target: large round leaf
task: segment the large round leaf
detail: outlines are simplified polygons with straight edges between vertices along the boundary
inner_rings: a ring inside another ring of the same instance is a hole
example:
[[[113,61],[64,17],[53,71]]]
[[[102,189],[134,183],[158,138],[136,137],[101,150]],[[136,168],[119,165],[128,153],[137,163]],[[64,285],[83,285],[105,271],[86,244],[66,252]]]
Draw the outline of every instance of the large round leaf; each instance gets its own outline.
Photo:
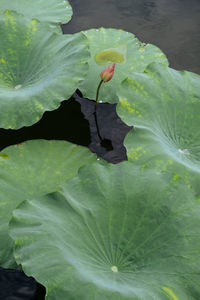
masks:
[[[123,121],[129,125],[133,125],[139,128],[147,128],[150,132],[150,136],[153,132],[154,137],[160,144],[160,151],[163,151],[177,161],[193,170],[200,172],[200,133],[199,129],[200,125],[200,76],[196,74],[184,71],[177,71],[160,64],[153,63],[146,69],[144,74],[136,73],[132,73],[122,84],[118,94],[119,98],[119,102],[117,106],[117,111]],[[153,138],[151,143],[154,143]]]
[[[99,99],[103,101],[107,101],[114,104],[118,99],[116,95],[116,91],[120,82],[126,78],[130,71],[142,72],[149,63],[156,61],[168,64],[168,62],[165,56],[160,49],[153,45],[149,44],[143,44],[136,38],[134,34],[122,30],[101,28],[99,29],[93,29],[82,32],[85,34],[89,41],[91,56],[89,63],[89,72],[87,77],[80,87],[83,95],[92,99],[95,99],[96,91],[100,79],[99,74],[104,68],[111,64],[116,63],[115,74],[111,81],[104,84],[101,88]]]
[[[96,159],[94,154],[90,153],[89,149],[63,141],[56,141],[35,140],[14,146],[9,147],[0,152],[0,246],[0,266],[13,267],[13,243],[8,234],[8,223],[13,210],[21,201],[46,194],[57,190],[59,185],[67,179],[75,176],[79,167],[86,163],[92,162]]]
[[[87,44],[87,40],[84,35],[80,33],[73,35],[61,35],[47,31],[45,26],[35,20],[28,22],[22,16],[10,11],[6,11],[3,21],[0,22],[0,37],[1,41],[0,46],[0,127],[9,128],[18,128],[24,125],[30,125],[38,121],[46,110],[52,110],[58,107],[61,101],[70,97],[76,89],[80,81],[84,79],[88,69],[87,62],[89,55]]]
[[[15,255],[17,262],[21,264],[26,273],[33,276],[47,287],[47,299],[58,300],[62,299],[101,300],[126,300],[151,300],[155,299],[164,300],[171,299],[192,300],[200,298],[199,278],[200,258],[200,241],[198,237],[200,232],[200,203],[196,202],[191,191],[187,187],[176,184],[171,185],[158,174],[153,171],[144,171],[126,162],[119,165],[111,165],[103,166],[97,163],[81,169],[78,177],[71,180],[62,185],[62,191],[41,198],[23,202],[14,213],[10,226],[12,237],[15,241]]]
[[[27,18],[32,19],[37,19],[45,23],[55,24],[56,23],[65,23],[69,22],[72,16],[72,9],[68,1],[64,0],[33,0],[35,1],[29,0],[13,0],[9,1],[5,0],[0,0],[0,8],[1,6],[0,19],[1,19],[3,15],[3,12],[8,9],[17,11],[18,12],[24,14]]]

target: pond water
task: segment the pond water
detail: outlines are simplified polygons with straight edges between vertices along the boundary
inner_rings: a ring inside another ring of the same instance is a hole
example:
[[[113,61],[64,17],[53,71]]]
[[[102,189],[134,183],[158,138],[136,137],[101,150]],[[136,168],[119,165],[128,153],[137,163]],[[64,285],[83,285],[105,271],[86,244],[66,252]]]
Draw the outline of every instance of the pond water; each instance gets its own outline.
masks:
[[[70,0],[74,14],[70,23],[63,26],[64,33],[72,33],[91,28],[106,27],[119,28],[134,33],[142,42],[151,43],[158,46],[167,55],[171,67],[180,70],[189,70],[200,74],[200,0]]]

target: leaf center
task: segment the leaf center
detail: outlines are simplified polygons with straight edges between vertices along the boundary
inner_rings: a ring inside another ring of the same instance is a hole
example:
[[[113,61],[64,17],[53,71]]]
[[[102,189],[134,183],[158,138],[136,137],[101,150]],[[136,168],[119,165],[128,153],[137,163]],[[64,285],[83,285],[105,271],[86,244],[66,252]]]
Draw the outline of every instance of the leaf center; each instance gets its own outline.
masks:
[[[118,272],[118,270],[117,266],[112,266],[111,269],[114,273]]]

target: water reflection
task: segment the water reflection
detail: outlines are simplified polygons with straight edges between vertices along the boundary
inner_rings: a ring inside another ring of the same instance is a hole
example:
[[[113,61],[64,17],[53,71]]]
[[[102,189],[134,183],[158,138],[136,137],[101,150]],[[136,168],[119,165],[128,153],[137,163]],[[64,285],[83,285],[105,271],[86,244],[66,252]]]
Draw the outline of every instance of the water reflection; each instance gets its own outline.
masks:
[[[70,0],[74,13],[74,15],[71,22],[63,27],[65,33],[71,33],[91,28],[106,27],[120,28],[134,33],[142,41],[148,43],[153,43],[162,49],[168,57],[171,66],[177,69],[184,69],[195,72],[200,73],[200,0],[100,0]]]
[[[156,5],[155,1],[147,1],[129,0],[125,1],[117,0],[115,1],[116,5],[116,6],[121,12],[124,16],[142,16],[145,18],[143,19],[149,20],[155,15],[156,9]]]

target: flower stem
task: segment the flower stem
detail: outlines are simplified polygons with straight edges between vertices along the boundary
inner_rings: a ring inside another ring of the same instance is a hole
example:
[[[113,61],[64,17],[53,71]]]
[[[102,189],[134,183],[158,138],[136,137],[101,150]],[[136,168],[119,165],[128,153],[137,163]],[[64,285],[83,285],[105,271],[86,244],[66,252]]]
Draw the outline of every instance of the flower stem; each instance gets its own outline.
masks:
[[[98,101],[100,88],[103,82],[103,80],[101,80],[97,88],[96,97],[95,110],[96,113]]]
[[[96,110],[94,113],[95,122],[98,136],[101,142],[102,142],[102,137],[101,137],[99,128],[98,124]]]

